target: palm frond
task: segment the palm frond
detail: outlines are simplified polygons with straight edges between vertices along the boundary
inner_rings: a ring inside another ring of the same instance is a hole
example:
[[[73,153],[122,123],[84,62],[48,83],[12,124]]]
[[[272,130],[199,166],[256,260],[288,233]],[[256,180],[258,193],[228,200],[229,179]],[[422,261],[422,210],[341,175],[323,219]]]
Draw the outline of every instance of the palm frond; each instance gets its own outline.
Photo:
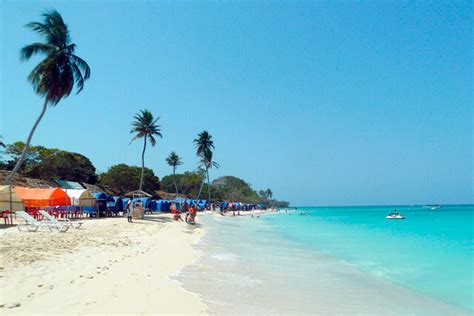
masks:
[[[76,63],[71,63],[71,66],[74,76],[77,87],[77,94],[82,91],[82,90],[84,86],[84,79],[81,72],[79,68]]]
[[[33,55],[40,53],[46,54],[47,55],[52,53],[55,51],[55,47],[49,44],[43,43],[41,43],[37,42],[39,43],[35,43],[28,45],[27,45],[21,49],[20,54],[20,59],[23,61],[29,60]]]
[[[73,54],[71,54],[71,58],[75,65],[77,65],[80,70],[84,73],[83,78],[84,76],[84,80],[86,80],[90,78],[90,73],[91,73],[89,65],[82,59],[79,57]]]

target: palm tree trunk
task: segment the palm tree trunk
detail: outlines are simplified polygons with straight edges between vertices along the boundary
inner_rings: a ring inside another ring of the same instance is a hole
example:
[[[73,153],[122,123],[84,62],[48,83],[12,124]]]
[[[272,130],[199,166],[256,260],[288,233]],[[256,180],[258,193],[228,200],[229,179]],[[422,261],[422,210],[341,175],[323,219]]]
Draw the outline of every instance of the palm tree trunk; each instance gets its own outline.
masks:
[[[173,179],[176,192],[177,196],[178,194],[178,190],[176,182],[175,173],[175,171],[176,167],[173,167]]]
[[[11,184],[11,182],[14,176],[18,171],[23,163],[24,160],[27,152],[33,135],[39,123],[43,117],[46,111],[48,102],[48,98],[45,98],[45,99],[42,110],[40,114],[36,120],[32,128],[26,141],[25,146],[15,166],[6,180],[7,185]]]
[[[200,188],[199,192],[196,198],[196,200],[198,199],[201,193],[203,186],[203,185],[205,181],[205,174],[204,172],[203,177]],[[206,167],[206,171],[207,173],[207,169]]]
[[[144,174],[145,162],[144,162],[146,146],[147,142],[147,135],[145,135],[144,138],[144,145],[142,153],[142,166],[140,182],[139,190],[141,191],[143,186]]]
[[[207,175],[208,189],[208,201],[210,204],[211,196],[210,182],[209,179],[209,169],[206,170]]]

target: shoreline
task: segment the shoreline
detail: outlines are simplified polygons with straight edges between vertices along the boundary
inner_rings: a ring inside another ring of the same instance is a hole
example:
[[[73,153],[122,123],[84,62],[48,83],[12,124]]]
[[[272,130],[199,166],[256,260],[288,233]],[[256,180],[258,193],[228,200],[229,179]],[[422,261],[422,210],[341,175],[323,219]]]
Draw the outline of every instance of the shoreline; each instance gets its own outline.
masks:
[[[208,312],[212,314],[307,314],[340,315],[354,313],[384,315],[470,315],[469,310],[454,304],[370,273],[339,257],[297,243],[282,236],[278,237],[267,223],[246,218],[241,221],[234,221],[232,216],[224,218],[218,215],[203,219],[207,232],[202,242],[197,248],[206,253],[198,263],[186,267],[180,278],[186,289],[201,293],[201,298],[208,307]],[[228,293],[234,293],[230,301]]]
[[[206,307],[198,294],[185,290],[180,283],[172,278],[183,268],[199,259],[202,254],[194,249],[193,245],[205,232],[201,225],[191,226],[181,222],[173,221],[170,214],[146,215],[145,220],[137,220],[132,224],[127,223],[126,218],[115,218],[84,220],[83,228],[62,233],[38,232],[34,233],[20,232],[15,228],[1,230],[2,243],[0,247],[2,255],[0,274],[0,309],[3,315],[40,313],[45,314],[56,313],[79,314],[110,313],[144,314],[173,313],[206,315]]]

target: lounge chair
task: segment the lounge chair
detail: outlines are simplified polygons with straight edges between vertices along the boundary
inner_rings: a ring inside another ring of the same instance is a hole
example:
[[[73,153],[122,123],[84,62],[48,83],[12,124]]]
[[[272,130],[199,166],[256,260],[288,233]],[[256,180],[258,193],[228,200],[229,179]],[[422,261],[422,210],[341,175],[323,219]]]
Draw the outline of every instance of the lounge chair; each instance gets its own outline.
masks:
[[[60,223],[55,223],[44,221],[38,221],[31,216],[27,213],[23,211],[17,211],[16,214],[18,216],[25,220],[26,224],[20,224],[17,226],[20,231],[22,231],[22,228],[26,228],[27,231],[34,232],[41,228],[42,229],[46,229],[50,231],[54,230],[55,229],[60,232],[66,232],[69,228],[71,226]]]
[[[43,216],[45,221],[47,222],[61,224],[67,225],[77,229],[80,228],[83,223],[78,221],[79,222],[74,222],[67,218],[60,218],[58,219],[51,215],[47,212],[44,210],[39,210],[39,213]]]

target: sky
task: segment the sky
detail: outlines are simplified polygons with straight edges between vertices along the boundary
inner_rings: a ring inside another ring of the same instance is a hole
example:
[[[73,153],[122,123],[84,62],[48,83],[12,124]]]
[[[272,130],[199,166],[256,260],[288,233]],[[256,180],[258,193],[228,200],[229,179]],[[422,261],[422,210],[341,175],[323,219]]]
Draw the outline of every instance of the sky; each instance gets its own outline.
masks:
[[[192,141],[200,131],[207,130],[213,135],[216,161],[222,165],[220,169],[211,171],[211,180],[223,175],[233,175],[244,179],[256,190],[271,188],[276,198],[290,201],[292,205],[357,205],[451,203],[474,203],[473,156],[473,21],[472,2],[392,1],[215,1],[2,1],[0,7],[0,132],[6,143],[24,140],[41,109],[42,101],[25,79],[41,57],[20,63],[19,50],[25,45],[42,39],[23,25],[40,19],[41,12],[53,8],[59,11],[70,28],[72,41],[77,45],[76,53],[89,63],[92,73],[82,93],[70,96],[48,111],[36,131],[32,143],[81,153],[90,158],[100,173],[117,163],[140,165],[142,142],[130,143],[130,121],[139,110],[146,109],[159,116],[163,135],[155,147],[147,147],[146,164],[161,178],[172,171],[164,159],[174,149],[185,161],[177,172],[196,169],[198,161]]]

